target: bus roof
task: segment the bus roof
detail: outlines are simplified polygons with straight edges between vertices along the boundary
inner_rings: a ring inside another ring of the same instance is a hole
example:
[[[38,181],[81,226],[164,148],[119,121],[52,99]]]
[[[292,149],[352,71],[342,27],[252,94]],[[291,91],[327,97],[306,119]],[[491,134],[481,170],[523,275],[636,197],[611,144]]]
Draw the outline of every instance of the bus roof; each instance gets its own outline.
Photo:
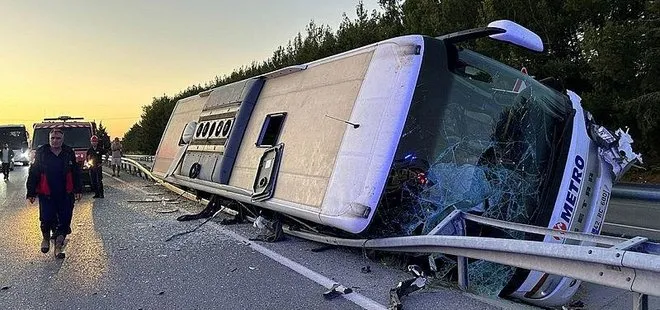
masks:
[[[14,128],[18,127],[22,128],[26,128],[25,125],[21,124],[6,124],[4,125],[0,125],[0,128]]]
[[[94,127],[92,123],[93,122],[45,122],[41,123],[37,123],[33,125],[35,129],[40,128],[71,128],[90,127]]]

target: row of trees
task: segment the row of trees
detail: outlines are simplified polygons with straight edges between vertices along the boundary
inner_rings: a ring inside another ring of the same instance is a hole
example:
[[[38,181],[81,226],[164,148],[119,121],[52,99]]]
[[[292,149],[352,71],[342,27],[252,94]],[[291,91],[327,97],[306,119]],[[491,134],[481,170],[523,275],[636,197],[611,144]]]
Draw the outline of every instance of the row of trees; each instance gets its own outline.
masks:
[[[627,125],[636,140],[635,148],[643,153],[646,163],[657,167],[660,162],[660,145],[656,141],[660,135],[660,35],[660,2],[656,0],[433,0],[379,0],[380,9],[368,12],[361,2],[356,6],[356,19],[349,19],[345,13],[337,32],[325,25],[318,25],[311,21],[304,30],[286,44],[277,48],[269,59],[238,68],[230,74],[218,77],[204,85],[192,86],[176,95],[154,98],[151,104],[143,107],[142,118],[124,135],[124,147],[129,151],[151,154],[155,152],[174,105],[179,100],[204,90],[237,81],[284,67],[311,61],[395,36],[410,34],[422,34],[434,36],[459,30],[483,26],[494,20],[509,19],[522,24],[540,35],[546,47],[546,53],[533,53],[519,48],[488,40],[478,40],[467,44],[480,52],[517,68],[524,66],[537,78],[553,76],[560,79],[565,86],[581,95],[587,108],[592,111],[599,122],[612,127]]]

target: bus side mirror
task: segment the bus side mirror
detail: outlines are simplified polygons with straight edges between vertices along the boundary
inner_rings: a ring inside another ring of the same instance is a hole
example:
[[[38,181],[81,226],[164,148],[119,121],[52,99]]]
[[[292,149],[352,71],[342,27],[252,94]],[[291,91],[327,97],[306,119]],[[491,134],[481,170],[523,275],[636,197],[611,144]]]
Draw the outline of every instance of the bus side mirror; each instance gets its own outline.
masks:
[[[544,49],[543,43],[541,39],[536,33],[512,21],[506,20],[497,20],[499,21],[494,21],[488,24],[488,28],[498,28],[506,31],[505,32],[491,35],[489,37],[493,39],[510,43],[538,52],[542,52]]]

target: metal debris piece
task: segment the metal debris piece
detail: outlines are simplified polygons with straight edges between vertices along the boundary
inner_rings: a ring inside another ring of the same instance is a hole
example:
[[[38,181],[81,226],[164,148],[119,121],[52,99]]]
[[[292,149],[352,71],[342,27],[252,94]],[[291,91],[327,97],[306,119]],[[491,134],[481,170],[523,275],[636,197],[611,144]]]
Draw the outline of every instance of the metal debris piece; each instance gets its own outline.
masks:
[[[159,202],[163,203],[168,202],[173,202],[177,200],[175,199],[167,198],[159,199],[155,199],[147,198],[149,199],[135,200],[127,200],[127,202],[132,203],[144,203]]]
[[[435,260],[435,256],[436,255],[432,254],[428,256],[429,269],[434,273],[435,273],[438,271],[437,266]]]
[[[167,209],[155,210],[156,213],[172,213],[177,212],[180,210],[177,208],[173,209]]]
[[[194,228],[190,230],[184,231],[186,232],[181,232],[173,235],[167,238],[165,241],[170,241],[175,238],[179,236],[185,235],[196,231],[198,229],[205,224],[215,217],[215,216],[221,212],[221,210],[217,210],[215,213],[200,224],[198,225]]]
[[[568,304],[567,306],[562,306],[562,310],[578,310],[585,309],[585,305],[582,301],[578,300],[576,300]]]
[[[282,222],[276,219],[276,220],[266,220],[261,214],[254,222],[253,226],[265,231],[265,233],[257,235],[257,237],[248,239],[251,241],[255,241],[276,242],[280,241],[284,239],[284,233],[282,227]]]
[[[229,219],[224,219],[219,223],[222,225],[232,225],[245,223],[245,219],[243,215],[240,213],[238,213]]]
[[[330,300],[335,298],[341,295],[348,294],[352,293],[352,289],[350,288],[345,287],[339,284],[335,283],[330,290],[327,291],[323,293],[324,298]]]
[[[203,210],[196,214],[188,214],[177,217],[177,221],[188,221],[205,218],[209,219],[212,218],[225,208],[221,205],[218,197],[214,196]]]
[[[401,298],[421,289],[425,287],[427,279],[422,270],[420,266],[414,265],[408,266],[408,271],[412,273],[416,277],[410,279],[399,282],[395,287],[390,290],[390,301],[388,309],[394,309],[399,310],[403,309],[403,305],[401,301]]]

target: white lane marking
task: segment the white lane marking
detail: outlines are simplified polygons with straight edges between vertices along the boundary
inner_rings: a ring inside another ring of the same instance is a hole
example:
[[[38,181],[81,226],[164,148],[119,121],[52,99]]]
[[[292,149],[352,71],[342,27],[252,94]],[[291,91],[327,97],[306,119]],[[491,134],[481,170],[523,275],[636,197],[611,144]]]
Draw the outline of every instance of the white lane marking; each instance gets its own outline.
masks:
[[[243,243],[249,244],[250,248],[268,257],[307,278],[315,282],[328,289],[332,288],[333,285],[338,282],[332,280],[296,262],[260,245],[255,243],[240,235],[230,230],[224,228],[218,225],[211,225],[223,234],[236,240]],[[341,295],[346,299],[365,309],[387,309],[386,307],[367,297],[355,292],[349,293],[351,294]],[[113,179],[119,181],[119,182],[144,193],[148,194],[147,192],[123,180],[117,178],[111,177],[108,173],[104,172],[104,174],[108,175]],[[180,209],[182,213],[193,214],[181,209]]]
[[[328,289],[330,289],[336,282],[281,255],[273,251],[253,242],[242,236],[232,231],[217,225],[212,226],[225,235],[244,243],[248,243],[251,248],[272,259],[294,271]],[[373,300],[358,293],[355,292],[342,296],[346,299],[365,309],[386,309],[386,307],[378,303]]]

